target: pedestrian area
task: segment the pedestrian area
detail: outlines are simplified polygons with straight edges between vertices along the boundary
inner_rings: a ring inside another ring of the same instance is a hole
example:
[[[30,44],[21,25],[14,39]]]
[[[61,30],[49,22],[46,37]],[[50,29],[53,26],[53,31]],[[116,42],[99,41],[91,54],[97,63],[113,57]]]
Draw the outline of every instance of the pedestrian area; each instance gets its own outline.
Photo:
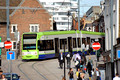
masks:
[[[39,75],[32,69],[32,65],[36,62],[37,62],[35,66],[34,64],[34,66],[40,73],[41,74],[49,80],[62,80],[62,78],[64,75],[64,67],[62,70],[59,66],[59,64],[58,59],[54,59],[42,60],[42,61],[40,60],[36,61],[22,62],[22,60],[20,59],[18,60],[13,60],[12,63],[12,72],[14,73],[18,73],[16,74],[20,75],[20,80],[27,80],[23,73],[21,73],[21,72],[17,66],[20,64],[21,64],[20,68],[32,79],[30,80],[44,80],[44,79],[39,77],[41,76]],[[6,60],[2,60],[2,69],[4,73],[7,72],[8,72],[8,61]],[[76,71],[75,65],[72,59],[71,61],[71,68],[73,68],[74,74],[74,80],[77,80]],[[96,57],[95,55],[91,55],[91,59],[93,60],[94,68],[96,67]],[[67,61],[66,63],[66,80],[69,80],[69,76],[68,75],[69,69],[67,69]],[[86,73],[85,76],[85,80],[89,80],[88,77],[89,79],[88,73]],[[86,56],[87,59],[89,59],[89,56]],[[23,64],[20,63],[25,63]]]

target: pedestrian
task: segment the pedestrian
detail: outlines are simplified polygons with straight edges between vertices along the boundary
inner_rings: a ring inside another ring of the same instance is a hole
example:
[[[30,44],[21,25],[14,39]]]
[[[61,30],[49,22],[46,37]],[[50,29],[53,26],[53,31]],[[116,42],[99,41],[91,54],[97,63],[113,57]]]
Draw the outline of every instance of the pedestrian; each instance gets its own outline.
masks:
[[[1,69],[0,74],[0,79],[2,79],[2,77],[3,71]]]
[[[82,80],[81,76],[80,75],[82,72],[80,68],[79,67],[77,73],[76,71],[77,80]]]
[[[115,80],[120,80],[120,78],[118,73],[116,73],[116,76],[112,79]]]
[[[75,62],[76,56],[77,53],[74,53],[73,58],[74,63]]]
[[[70,69],[71,63],[71,57],[69,52],[66,56],[67,64],[67,69]]]
[[[100,80],[101,73],[100,72],[98,68],[96,68],[96,71],[94,73],[94,80]]]
[[[87,44],[86,47],[87,55],[89,55],[89,44]]]
[[[85,53],[82,53],[82,60],[85,65],[86,65],[86,60],[87,62],[86,57]]]
[[[2,79],[0,79],[1,80],[8,80],[4,77],[6,76],[2,74]]]
[[[62,79],[62,80],[66,80],[64,76]]]
[[[87,65],[87,69],[89,76],[89,80],[91,80],[92,72],[91,74],[92,67],[90,62],[89,61]]]
[[[80,69],[80,62],[78,58],[77,58],[75,62],[76,72],[78,69],[79,67]]]
[[[82,70],[84,62],[81,60],[80,61],[80,67]]]
[[[72,68],[70,68],[68,73],[69,77],[69,80],[74,80],[74,73]]]
[[[90,62],[93,69],[93,59],[92,61],[91,57],[89,57],[88,62]]]
[[[81,57],[78,52],[75,57],[75,62],[77,58],[80,60],[81,60]]]
[[[91,72],[92,74],[92,80],[94,80],[94,67]]]
[[[86,74],[82,73],[79,75],[81,76],[81,80],[86,80],[84,79],[85,75]]]
[[[100,50],[98,50],[97,53],[97,62],[99,62],[100,52]]]
[[[84,54],[85,48],[85,44],[83,42],[82,47],[82,51]]]
[[[60,55],[59,53],[58,59],[60,68],[61,68],[62,70],[63,66],[64,59],[62,51]]]

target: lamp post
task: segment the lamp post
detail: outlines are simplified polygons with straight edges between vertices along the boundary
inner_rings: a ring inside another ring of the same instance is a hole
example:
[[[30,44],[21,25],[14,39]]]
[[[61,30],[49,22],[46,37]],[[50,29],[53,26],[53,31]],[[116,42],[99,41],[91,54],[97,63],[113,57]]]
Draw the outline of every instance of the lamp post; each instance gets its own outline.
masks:
[[[111,13],[110,17],[110,21],[111,33],[111,66],[112,78],[113,80],[114,74],[114,55],[113,51],[114,53],[113,46],[113,0],[111,0],[110,3],[110,9],[111,9],[110,13]]]
[[[67,14],[68,18],[68,30],[70,30],[69,27],[69,20],[70,12],[69,10]]]
[[[66,75],[65,64],[65,39],[64,41],[64,77],[66,80]]]

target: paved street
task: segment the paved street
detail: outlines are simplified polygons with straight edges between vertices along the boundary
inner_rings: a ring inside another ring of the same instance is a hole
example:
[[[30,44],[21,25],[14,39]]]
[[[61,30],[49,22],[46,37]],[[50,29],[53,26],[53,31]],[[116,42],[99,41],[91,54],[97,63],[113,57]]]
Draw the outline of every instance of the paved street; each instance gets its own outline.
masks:
[[[15,73],[19,74],[21,76],[20,79],[23,80],[61,80],[64,74],[64,69],[60,69],[58,64],[59,64],[57,59],[41,60],[30,61],[24,62],[20,60],[22,59],[20,59],[12,61],[12,72]],[[2,69],[4,73],[7,72],[8,72],[8,61],[6,60],[2,60]],[[74,75],[75,79],[76,80],[76,76],[75,73],[76,71],[74,67],[74,63],[72,60],[72,64],[71,68],[72,67],[74,71]],[[92,55],[91,58],[92,59],[94,60],[94,68],[96,63],[95,62],[96,57],[95,59],[95,55]],[[66,67],[66,76],[67,80],[68,80],[68,70]],[[85,74],[85,78],[88,78],[88,74]],[[89,59],[88,57],[90,56],[87,56],[87,59]]]

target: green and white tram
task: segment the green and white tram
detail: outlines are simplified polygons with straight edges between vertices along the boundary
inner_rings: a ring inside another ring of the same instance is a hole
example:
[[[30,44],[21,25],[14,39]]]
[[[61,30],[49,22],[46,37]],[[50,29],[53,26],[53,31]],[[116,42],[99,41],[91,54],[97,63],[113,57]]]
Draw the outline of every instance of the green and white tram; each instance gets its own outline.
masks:
[[[74,54],[74,52],[79,52],[80,54],[81,50],[81,46],[84,42],[85,45],[89,45],[90,47],[92,40],[99,39],[99,42],[104,45],[102,38],[104,38],[105,34],[103,33],[97,32],[81,31],[76,30],[78,31],[71,30],[73,31],[55,31],[43,32],[27,33],[23,33],[22,38],[22,59],[26,59],[24,60],[31,59],[44,59],[49,58],[58,57],[59,54],[62,50],[63,52],[64,46],[63,48],[64,44],[65,41],[65,49],[66,47],[65,53],[70,52]]]

